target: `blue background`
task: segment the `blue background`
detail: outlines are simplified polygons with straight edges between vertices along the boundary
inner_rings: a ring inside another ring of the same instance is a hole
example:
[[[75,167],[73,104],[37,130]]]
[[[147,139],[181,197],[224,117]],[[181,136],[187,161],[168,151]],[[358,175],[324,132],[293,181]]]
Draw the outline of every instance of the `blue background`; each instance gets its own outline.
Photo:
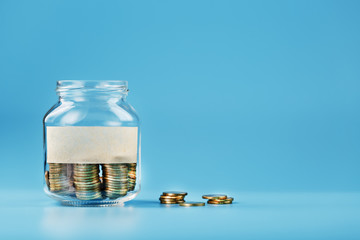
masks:
[[[355,192],[359,191],[360,123],[359,103],[360,99],[360,1],[133,1],[59,1],[49,0],[19,1],[1,0],[0,5],[0,61],[1,191],[4,211],[21,220],[22,206],[37,202],[41,206],[53,204],[53,200],[42,200],[43,162],[42,137],[42,116],[58,100],[54,90],[57,79],[113,79],[128,80],[130,91],[128,99],[138,112],[142,121],[142,191],[138,198],[145,202],[133,202],[135,208],[145,205],[147,200],[156,200],[163,190],[172,189],[197,193],[195,199],[207,192],[226,192],[241,199],[249,196],[247,204],[257,202],[245,192],[259,192],[258,198],[263,199],[275,192],[294,194],[304,192],[311,194],[335,192],[354,193],[348,199],[359,199]],[[6,203],[19,199],[11,196],[33,196],[13,206],[16,215]],[[347,229],[348,237],[360,236],[360,231]],[[240,235],[241,231],[217,231],[218,234]],[[161,220],[161,210],[154,207],[155,214]],[[10,234],[12,229],[5,226],[2,233]],[[360,213],[358,205],[349,212]],[[35,209],[31,219],[40,218]],[[240,201],[236,209],[248,206]],[[30,228],[34,237],[38,233],[36,228]],[[287,201],[280,197],[279,206]],[[226,217],[232,216],[224,212],[219,215]],[[287,220],[279,217],[279,223]],[[353,223],[351,214],[349,222]]]

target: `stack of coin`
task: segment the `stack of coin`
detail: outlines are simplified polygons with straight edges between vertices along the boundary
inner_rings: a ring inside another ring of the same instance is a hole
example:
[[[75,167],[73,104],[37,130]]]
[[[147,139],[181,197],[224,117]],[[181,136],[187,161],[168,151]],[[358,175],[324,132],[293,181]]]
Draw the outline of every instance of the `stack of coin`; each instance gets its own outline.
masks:
[[[184,199],[187,194],[186,192],[176,192],[172,191],[170,192],[163,192],[159,199],[161,204],[175,204],[184,203],[185,201]]]
[[[232,204],[233,200],[233,198],[231,197],[227,197],[227,195],[221,194],[208,194],[201,197],[204,199],[208,199],[208,204]]]
[[[105,196],[106,197],[112,199],[113,199],[124,196],[127,194],[129,186],[128,175],[128,168],[127,164],[102,164],[104,188]]]
[[[101,183],[99,177],[99,165],[97,164],[75,164],[74,167],[74,176],[75,193],[77,198],[81,200],[89,200],[98,199],[102,198],[101,191]]]
[[[136,163],[129,163],[128,166],[128,191],[133,191],[135,189],[136,181]]]
[[[48,180],[47,181],[51,192],[56,192],[57,194],[61,194],[65,193],[68,189],[69,185],[67,177],[67,166],[66,164],[56,163],[49,163],[49,172],[45,174],[45,179],[47,176]]]

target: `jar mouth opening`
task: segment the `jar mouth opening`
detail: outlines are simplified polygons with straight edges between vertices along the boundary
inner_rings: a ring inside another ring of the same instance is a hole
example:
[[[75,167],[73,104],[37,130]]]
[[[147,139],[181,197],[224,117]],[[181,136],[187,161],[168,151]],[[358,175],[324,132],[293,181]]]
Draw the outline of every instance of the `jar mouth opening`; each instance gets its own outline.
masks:
[[[75,90],[84,91],[117,91],[125,93],[128,91],[128,85],[127,81],[121,80],[60,80],[58,81],[57,82],[57,86],[56,91],[59,93],[69,91],[77,91]]]

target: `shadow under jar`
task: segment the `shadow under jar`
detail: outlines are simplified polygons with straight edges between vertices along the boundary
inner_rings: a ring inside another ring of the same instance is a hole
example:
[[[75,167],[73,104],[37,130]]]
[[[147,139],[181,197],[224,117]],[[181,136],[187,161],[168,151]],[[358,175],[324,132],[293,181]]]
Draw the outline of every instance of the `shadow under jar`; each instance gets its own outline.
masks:
[[[48,196],[58,200],[67,205],[85,205],[104,206],[119,205],[136,197],[140,190],[140,137],[139,118],[134,109],[126,100],[128,89],[126,81],[101,81],[79,80],[63,80],[57,82],[56,90],[60,100],[46,113],[43,121],[44,131],[44,151],[45,155],[44,172],[44,189]]]

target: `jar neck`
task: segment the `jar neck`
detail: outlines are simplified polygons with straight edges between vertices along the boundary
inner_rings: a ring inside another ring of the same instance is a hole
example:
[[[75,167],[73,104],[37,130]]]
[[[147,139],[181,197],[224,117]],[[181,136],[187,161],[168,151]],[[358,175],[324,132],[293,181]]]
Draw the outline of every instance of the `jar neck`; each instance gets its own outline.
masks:
[[[97,103],[95,102],[104,103],[125,101],[128,92],[127,83],[126,81],[112,80],[101,81],[99,80],[62,80],[57,82],[57,87],[56,91],[59,96],[59,101],[64,102],[86,102]]]
[[[126,99],[127,95],[123,94],[115,93],[97,93],[91,92],[93,93],[75,92],[66,92],[68,93],[63,93],[59,94],[59,101],[62,102],[73,102],[82,103],[87,102],[96,103],[94,102],[103,103],[115,103],[121,101],[126,101]]]

